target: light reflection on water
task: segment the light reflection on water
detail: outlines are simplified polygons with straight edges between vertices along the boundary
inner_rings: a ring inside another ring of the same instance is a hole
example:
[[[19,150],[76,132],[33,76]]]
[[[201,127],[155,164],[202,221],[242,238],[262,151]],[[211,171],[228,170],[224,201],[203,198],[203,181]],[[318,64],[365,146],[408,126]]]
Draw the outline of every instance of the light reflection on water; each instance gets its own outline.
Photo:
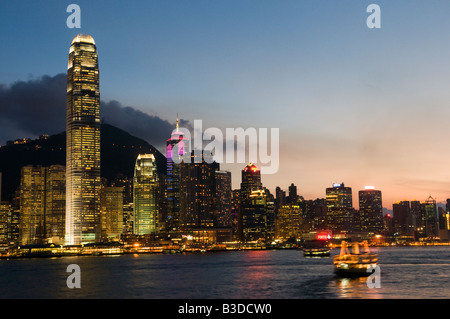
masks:
[[[381,288],[368,288],[366,282],[367,278],[351,279],[338,278],[333,274],[332,257],[318,258],[305,258],[300,250],[243,251],[196,254],[156,255],[128,255],[116,257],[74,257],[46,259],[0,260],[0,298],[146,298],[253,299],[345,298],[450,298],[450,247],[389,247],[375,249],[379,254],[381,274]],[[74,263],[81,267],[81,289],[70,289],[66,287],[67,266]],[[332,255],[336,254],[339,250],[333,250]]]

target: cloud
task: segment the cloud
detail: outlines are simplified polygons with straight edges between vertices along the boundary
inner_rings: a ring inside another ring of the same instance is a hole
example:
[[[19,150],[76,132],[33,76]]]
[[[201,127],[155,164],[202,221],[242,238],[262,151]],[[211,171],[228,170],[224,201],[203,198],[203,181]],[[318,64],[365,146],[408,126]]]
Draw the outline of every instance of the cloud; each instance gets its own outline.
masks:
[[[20,132],[34,136],[46,133],[51,134],[58,133],[65,130],[65,117],[66,109],[65,107],[66,77],[63,73],[52,77],[47,75],[26,82],[22,81],[16,82],[10,86],[4,84],[0,85],[0,112],[1,140],[8,134],[8,138],[18,138],[26,136],[9,136],[8,132],[16,133]]]
[[[139,137],[147,141],[156,147],[160,147],[164,146],[166,141],[169,137],[176,125],[157,116],[151,115],[129,106],[123,106],[117,101],[113,100],[108,102],[101,101],[101,115],[104,122],[120,128],[135,136]],[[180,122],[180,126],[190,129],[191,127],[188,121],[182,120]]]
[[[8,140],[25,137],[34,138],[41,134],[56,134],[66,130],[66,95],[67,77],[64,73],[53,76],[45,75],[39,78],[26,81],[19,81],[10,85],[0,84],[0,144],[4,144]],[[131,106],[124,106],[118,101],[101,102],[101,116],[104,122],[118,127],[135,136],[142,138],[157,148],[164,147],[166,141],[176,125],[155,115],[150,115]],[[188,121],[181,120],[180,125],[189,129],[192,128]]]

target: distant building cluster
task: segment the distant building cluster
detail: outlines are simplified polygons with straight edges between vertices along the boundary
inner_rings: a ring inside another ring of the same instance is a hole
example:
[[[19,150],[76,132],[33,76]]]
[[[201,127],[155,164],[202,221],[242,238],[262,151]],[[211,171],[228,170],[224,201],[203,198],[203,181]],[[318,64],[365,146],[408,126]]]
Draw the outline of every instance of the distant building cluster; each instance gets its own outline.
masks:
[[[251,163],[242,168],[240,189],[232,190],[231,172],[220,170],[219,164],[206,159],[210,154],[188,149],[186,138],[177,126],[167,141],[167,174],[158,173],[154,154],[140,154],[136,159],[133,178],[120,177],[109,181],[100,178],[100,104],[98,58],[94,40],[91,36],[78,35],[72,42],[69,53],[67,99],[67,133],[66,166],[24,166],[21,171],[20,186],[11,202],[0,201],[0,250],[22,245],[55,243],[71,246],[122,241],[137,242],[147,244],[160,240],[190,241],[194,245],[234,242],[253,244],[300,239],[303,234],[326,229],[335,235],[359,234],[368,238],[381,237],[407,241],[448,239],[450,227],[450,198],[445,209],[437,207],[436,202],[431,196],[425,201],[401,201],[393,204],[393,215],[383,214],[382,193],[371,186],[359,191],[359,210],[354,209],[351,188],[337,182],[325,190],[326,197],[308,201],[298,194],[297,186],[290,184],[287,192],[277,187],[274,195],[263,185],[259,168]],[[173,157],[174,151],[189,161],[176,162]],[[28,143],[25,139],[13,143]]]

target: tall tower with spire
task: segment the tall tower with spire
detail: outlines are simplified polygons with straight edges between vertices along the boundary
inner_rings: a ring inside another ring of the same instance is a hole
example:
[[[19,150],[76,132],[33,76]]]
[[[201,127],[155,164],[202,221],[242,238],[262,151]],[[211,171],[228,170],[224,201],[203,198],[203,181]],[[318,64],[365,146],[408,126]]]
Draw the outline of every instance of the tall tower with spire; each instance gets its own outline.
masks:
[[[100,190],[101,186],[100,167],[100,106],[98,58],[96,46],[93,38],[89,35],[79,35],[74,38],[70,47],[67,75],[67,106],[66,127],[67,131],[66,144],[66,216],[65,239],[66,243],[74,245],[98,241],[100,237]]]
[[[166,151],[167,163],[167,202],[168,200],[167,215],[163,220],[165,224],[164,227],[166,231],[175,232],[179,230],[180,224],[180,164],[176,161],[173,160],[175,156],[184,156],[189,151],[186,145],[188,141],[183,132],[180,131],[178,114],[177,113],[176,127],[169,138],[166,143],[167,147]]]

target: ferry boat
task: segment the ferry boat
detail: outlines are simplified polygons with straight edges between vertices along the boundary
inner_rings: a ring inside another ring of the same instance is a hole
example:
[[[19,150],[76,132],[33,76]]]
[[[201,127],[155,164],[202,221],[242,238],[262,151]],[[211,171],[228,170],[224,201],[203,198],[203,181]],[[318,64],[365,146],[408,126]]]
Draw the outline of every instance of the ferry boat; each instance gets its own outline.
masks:
[[[334,270],[337,275],[344,277],[363,277],[368,276],[373,272],[368,271],[369,267],[375,267],[378,262],[378,256],[374,253],[370,253],[369,247],[367,243],[368,242],[364,242],[364,251],[360,253],[359,244],[357,243],[354,244],[350,253],[348,249],[345,241],[342,241],[341,247],[340,254],[334,257],[333,261],[334,265]]]
[[[323,257],[330,256],[330,249],[327,244],[329,244],[325,241],[319,240],[308,240],[310,241],[305,241],[303,249],[303,255],[307,257]]]
[[[329,242],[331,238],[331,231],[327,230],[319,230],[321,231],[316,231],[303,234],[304,243],[302,248],[304,256],[309,257],[325,257],[330,256],[330,251]]]

